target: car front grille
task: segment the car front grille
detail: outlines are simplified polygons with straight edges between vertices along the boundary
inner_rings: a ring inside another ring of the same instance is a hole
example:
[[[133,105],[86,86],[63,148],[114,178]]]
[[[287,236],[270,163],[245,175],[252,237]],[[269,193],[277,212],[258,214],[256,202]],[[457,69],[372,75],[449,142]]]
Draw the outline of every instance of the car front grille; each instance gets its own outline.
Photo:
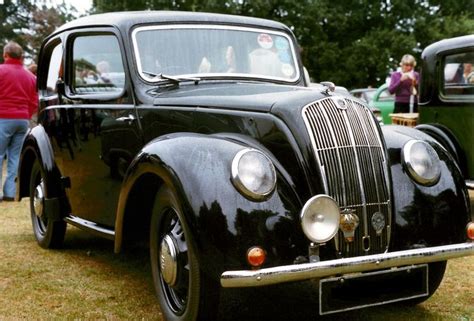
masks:
[[[355,213],[359,219],[359,225],[355,232],[353,242],[346,242],[343,233],[339,231],[334,241],[337,250],[340,256],[347,257],[379,253],[386,251],[390,236],[391,213],[390,188],[385,150],[376,122],[368,108],[359,102],[350,99],[339,97],[329,97],[303,107],[303,116],[312,144],[315,159],[321,170],[325,192],[336,200],[342,210],[346,209]],[[372,223],[372,217],[376,218],[379,214],[374,217],[374,213],[382,213],[385,223],[382,231],[377,232]]]

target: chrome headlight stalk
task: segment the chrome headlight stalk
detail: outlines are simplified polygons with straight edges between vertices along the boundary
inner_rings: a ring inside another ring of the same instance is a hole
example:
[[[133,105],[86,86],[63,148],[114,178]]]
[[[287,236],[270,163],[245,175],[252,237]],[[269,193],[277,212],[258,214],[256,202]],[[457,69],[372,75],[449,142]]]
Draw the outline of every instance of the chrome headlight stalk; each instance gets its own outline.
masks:
[[[439,156],[432,146],[426,142],[419,140],[410,140],[404,145],[402,155],[403,163],[410,177],[416,182],[422,185],[429,186],[436,184],[440,178],[441,172],[441,168]]]
[[[261,201],[269,198],[276,186],[276,173],[275,168],[271,160],[263,153],[254,149],[247,148],[239,151],[234,157],[231,169],[232,181],[237,190],[243,195],[255,201]]]
[[[336,201],[328,195],[321,194],[312,197],[311,199],[306,202],[301,212],[301,223],[303,231],[310,240],[317,243],[324,243],[332,239],[338,231],[340,223],[340,210]]]

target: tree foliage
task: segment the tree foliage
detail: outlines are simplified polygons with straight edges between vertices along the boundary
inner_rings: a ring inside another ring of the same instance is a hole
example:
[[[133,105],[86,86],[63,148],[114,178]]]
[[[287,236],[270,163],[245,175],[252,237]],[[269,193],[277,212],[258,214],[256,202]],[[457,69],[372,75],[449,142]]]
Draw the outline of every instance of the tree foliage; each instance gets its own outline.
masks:
[[[252,16],[276,20],[286,24],[293,30],[301,47],[303,61],[313,79],[317,81],[329,80],[349,88],[364,87],[369,85],[376,86],[383,82],[390,71],[397,68],[399,60],[403,54],[409,53],[418,58],[423,48],[431,43],[445,38],[474,33],[474,0],[280,0],[124,0],[120,1],[108,0],[94,0],[93,5],[96,12],[139,10],[180,10],[213,12]]]
[[[3,53],[3,48],[7,41],[12,40],[17,42],[24,47],[26,44],[25,40],[19,36],[19,31],[27,28],[29,20],[29,11],[30,13],[33,7],[29,1],[25,0],[11,1],[13,0],[5,0],[3,4],[0,5],[0,52]]]
[[[270,19],[282,22],[290,27],[296,36],[301,48],[303,61],[314,81],[328,80],[349,88],[364,87],[369,85],[376,86],[383,82],[390,71],[397,68],[399,60],[403,54],[409,53],[418,58],[423,48],[434,42],[445,38],[474,33],[474,0],[273,0],[93,0],[93,12],[98,13],[114,11],[155,10],[176,10],[223,13],[250,16]],[[37,54],[41,41],[58,26],[76,15],[72,8],[63,4],[57,8],[51,9],[37,5],[45,1],[5,0],[0,8],[0,51],[7,40],[15,40],[25,47],[27,54],[34,58]]]
[[[21,45],[25,52],[25,57],[30,59],[36,61],[42,41],[58,27],[77,16],[77,12],[74,7],[68,6],[64,3],[54,7],[48,7],[43,3],[46,1],[10,0],[5,0],[3,4],[0,4],[0,52],[3,52],[4,45],[9,41],[15,41]]]

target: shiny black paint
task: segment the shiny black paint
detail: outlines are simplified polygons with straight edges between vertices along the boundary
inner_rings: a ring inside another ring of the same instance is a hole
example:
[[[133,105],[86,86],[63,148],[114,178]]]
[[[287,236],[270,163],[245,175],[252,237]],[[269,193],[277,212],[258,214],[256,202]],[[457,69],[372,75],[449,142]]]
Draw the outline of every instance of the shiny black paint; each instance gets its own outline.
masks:
[[[431,137],[421,132],[407,127],[395,126],[383,126],[383,132],[387,145],[393,181],[393,185],[397,187],[394,191],[393,199],[394,215],[390,250],[400,250],[458,243],[465,241],[465,226],[472,218],[470,214],[468,196],[463,186],[463,179],[460,171],[450,155]],[[419,139],[428,141],[437,152],[441,161],[442,173],[439,182],[430,187],[423,186],[412,181],[408,175],[402,163],[402,147],[409,139]]]
[[[237,192],[231,181],[230,165],[235,154],[246,146],[239,142],[212,135],[176,133],[150,142],[134,162],[124,181],[125,189],[121,196],[121,201],[126,202],[127,189],[132,187],[137,179],[145,173],[153,173],[178,194],[183,203],[183,207],[188,216],[186,223],[190,226],[200,259],[206,272],[214,275],[230,268],[238,268],[245,265],[244,259],[248,248],[257,245],[263,246],[268,250],[269,264],[291,263],[296,256],[305,254],[304,240],[298,230],[298,197],[278,172],[278,188],[266,202],[251,202]],[[126,221],[120,215],[134,215],[130,213],[119,213],[118,221]]]

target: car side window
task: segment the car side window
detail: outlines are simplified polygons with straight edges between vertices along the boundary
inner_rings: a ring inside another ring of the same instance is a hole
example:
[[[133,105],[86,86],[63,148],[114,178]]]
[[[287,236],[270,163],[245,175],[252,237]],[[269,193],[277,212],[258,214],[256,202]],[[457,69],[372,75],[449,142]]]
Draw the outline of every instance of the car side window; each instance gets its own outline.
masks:
[[[62,61],[63,51],[62,44],[58,43],[54,48],[51,53],[46,84],[46,89],[43,93],[44,96],[51,96],[56,95],[57,91],[56,90],[56,85],[59,78],[62,77]]]
[[[73,46],[73,71],[72,88],[75,94],[107,93],[109,94],[115,92],[119,93],[123,91],[125,83],[125,76],[122,57],[119,45],[118,40],[114,35],[89,35],[85,36],[80,36],[74,39]]]
[[[443,92],[445,96],[474,95],[474,50],[473,50],[462,53],[448,55],[444,58],[443,67],[443,75],[442,79],[443,83]]]

